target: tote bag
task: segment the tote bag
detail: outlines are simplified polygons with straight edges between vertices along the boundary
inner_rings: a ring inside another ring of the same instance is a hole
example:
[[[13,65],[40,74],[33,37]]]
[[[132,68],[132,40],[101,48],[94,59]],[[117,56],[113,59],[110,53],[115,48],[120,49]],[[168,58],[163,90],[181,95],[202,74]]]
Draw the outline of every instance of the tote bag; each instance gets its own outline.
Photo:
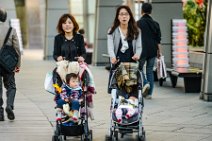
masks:
[[[47,72],[46,75],[44,83],[44,87],[46,91],[50,93],[55,95],[56,93],[55,92],[55,88],[53,86],[53,72],[51,71],[49,72]]]
[[[167,77],[166,66],[164,60],[164,56],[159,57],[161,58],[157,58],[157,75],[158,79],[162,79],[161,78],[163,79]]]

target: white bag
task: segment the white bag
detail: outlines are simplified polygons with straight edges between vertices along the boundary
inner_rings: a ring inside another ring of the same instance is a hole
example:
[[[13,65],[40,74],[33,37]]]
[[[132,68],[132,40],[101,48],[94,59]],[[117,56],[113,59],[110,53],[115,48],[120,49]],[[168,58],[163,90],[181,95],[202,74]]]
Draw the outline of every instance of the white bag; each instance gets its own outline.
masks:
[[[55,88],[53,86],[53,72],[51,71],[49,72],[47,72],[44,83],[44,86],[45,90],[52,94],[57,94],[55,92]]]
[[[157,58],[157,75],[158,79],[162,79],[160,78],[165,79],[167,77],[166,66],[164,60],[164,56],[159,57],[161,58]]]

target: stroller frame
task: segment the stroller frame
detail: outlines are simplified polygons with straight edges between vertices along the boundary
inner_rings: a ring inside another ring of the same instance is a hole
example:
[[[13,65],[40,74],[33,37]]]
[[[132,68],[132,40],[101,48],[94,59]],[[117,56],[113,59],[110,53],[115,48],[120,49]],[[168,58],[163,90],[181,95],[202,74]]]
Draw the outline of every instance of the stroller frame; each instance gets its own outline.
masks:
[[[112,70],[112,74],[109,86],[112,88],[111,94],[111,98],[110,115],[110,126],[108,130],[108,135],[106,135],[105,140],[108,141],[118,141],[119,135],[120,133],[122,138],[127,134],[132,134],[133,132],[137,132],[137,137],[138,141],[146,141],[145,131],[143,126],[142,117],[143,110],[144,104],[144,100],[142,95],[143,77],[141,71],[138,69],[136,69],[137,73],[137,78],[138,96],[138,121],[135,122],[127,125],[123,125],[116,122],[112,119],[113,113],[113,112],[116,108],[117,100],[118,96],[117,91],[118,88],[116,82],[114,82],[115,80],[115,74],[117,73],[117,69]],[[117,66],[115,67],[117,68]]]
[[[92,141],[93,137],[92,130],[89,129],[88,118],[88,113],[87,96],[86,98],[87,92],[87,77],[86,79],[87,74],[86,73],[88,72],[85,71],[82,78],[84,80],[80,80],[84,82],[82,88],[83,88],[84,102],[82,106],[81,104],[81,108],[84,107],[85,107],[85,114],[80,114],[80,123],[78,123],[75,125],[67,126],[63,125],[61,121],[56,121],[56,126],[54,131],[54,135],[52,137],[52,141],[63,141],[67,139],[67,136],[81,136],[81,141]],[[62,81],[61,80],[59,76],[56,72],[54,72],[57,78],[57,80],[55,78],[55,81]],[[63,83],[59,82],[58,84],[62,84]]]

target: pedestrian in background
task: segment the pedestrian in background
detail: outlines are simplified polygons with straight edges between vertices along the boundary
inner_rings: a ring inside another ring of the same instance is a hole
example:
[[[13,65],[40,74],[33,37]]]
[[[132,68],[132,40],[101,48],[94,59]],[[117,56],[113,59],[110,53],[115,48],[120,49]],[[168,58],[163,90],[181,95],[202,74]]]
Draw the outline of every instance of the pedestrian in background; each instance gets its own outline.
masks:
[[[120,62],[134,62],[138,60],[139,60],[141,53],[142,49],[141,40],[141,36],[139,28],[138,28],[132,13],[129,7],[125,5],[123,5],[117,8],[115,18],[112,26],[109,30],[107,37],[107,46],[111,64],[115,65],[118,61],[117,59],[118,57]],[[110,80],[112,71],[111,69],[109,78],[109,82],[110,84]],[[108,86],[108,93],[111,93],[111,88],[110,90]]]
[[[152,5],[149,3],[143,3],[141,8],[142,10],[141,12],[142,16],[138,21],[137,23],[139,28],[141,29],[142,41],[142,53],[139,62],[139,69],[142,70],[142,71],[144,78],[144,84],[143,91],[144,97],[148,98],[146,99],[151,99],[152,97],[153,90],[154,86],[154,76],[153,69],[156,57],[160,57],[161,53],[160,40],[161,42],[161,34],[160,27],[158,23],[152,19],[151,15],[150,15],[152,11]],[[145,62],[146,64],[146,77],[145,74],[144,76],[143,69]]]
[[[18,73],[20,70],[21,58],[21,54],[19,46],[18,37],[15,29],[13,27],[12,30],[6,43],[6,44],[11,45],[15,48],[16,51],[19,56],[19,60],[17,65],[14,71],[10,73],[6,72],[2,66],[0,66],[0,121],[4,121],[4,117],[3,98],[3,83],[6,90],[6,98],[7,98],[6,102],[6,106],[5,110],[7,114],[8,119],[13,120],[15,119],[15,116],[13,111],[14,109],[14,103],[16,92],[15,73]],[[0,8],[0,49],[2,48],[5,38],[9,29],[9,26],[4,23],[6,21],[7,17],[7,12],[2,8]]]
[[[86,51],[87,53],[88,43],[88,42],[86,38],[85,37],[85,31],[82,27],[80,30],[79,28],[79,32],[82,36],[83,34],[84,39],[84,43]]]
[[[91,64],[92,62],[92,58],[93,48],[91,44],[90,45],[87,39],[85,36],[85,31],[82,27],[80,30],[79,28],[79,32],[82,36],[83,34],[84,39],[84,43],[86,51],[86,56],[85,61],[87,64]]]

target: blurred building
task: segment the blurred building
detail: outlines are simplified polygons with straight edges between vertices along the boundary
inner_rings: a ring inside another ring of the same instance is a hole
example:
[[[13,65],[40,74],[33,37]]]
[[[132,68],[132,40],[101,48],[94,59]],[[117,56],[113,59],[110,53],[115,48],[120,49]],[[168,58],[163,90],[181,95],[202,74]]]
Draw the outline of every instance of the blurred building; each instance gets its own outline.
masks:
[[[135,19],[138,20],[141,15],[141,6],[143,2],[152,2],[153,8],[152,17],[157,21],[158,21],[161,27],[162,37],[163,55],[165,56],[165,60],[169,67],[171,64],[171,48],[172,44],[171,39],[171,19],[183,19],[182,8],[182,0],[59,0],[61,1],[55,0],[0,0],[0,6],[5,7],[8,12],[8,19],[15,18],[20,19],[21,30],[24,48],[28,48],[33,49],[40,48],[44,50],[43,59],[52,59],[53,46],[54,40],[54,36],[57,34],[56,27],[59,17],[64,13],[70,13],[74,15],[80,27],[85,29],[85,36],[88,42],[90,47],[93,48],[92,59],[92,64],[97,65],[104,65],[108,63],[108,58],[102,56],[102,54],[107,54],[107,31],[113,23],[114,18],[116,9],[119,5],[125,4],[130,6],[135,16]],[[203,58],[196,60],[191,56],[195,62],[200,63]]]
[[[59,0],[61,1],[55,0],[0,0],[0,6],[6,9],[8,13],[8,25],[10,19],[18,18],[20,21],[22,37],[24,48],[37,49],[44,49],[43,59],[52,59],[54,36],[57,34],[56,27],[59,17],[64,13],[70,13],[74,15],[80,27],[85,29],[85,36],[93,49],[92,62],[93,65],[103,65],[108,64],[108,58],[102,56],[107,53],[107,31],[113,23],[116,9],[119,5],[126,4],[130,6],[134,14],[136,20],[140,19],[140,15],[142,2],[151,2],[153,6],[152,18],[159,22],[161,28],[162,38],[161,45],[162,43],[162,51],[168,66],[171,66],[172,55],[172,46],[171,23],[172,19],[183,19],[182,6],[182,0]],[[211,29],[210,24],[212,2],[208,0],[208,11],[206,33],[206,39],[203,53],[189,52],[190,58],[190,63],[195,64],[202,67],[203,71],[206,70],[206,74],[210,74],[210,66],[205,62],[212,62],[210,55],[211,55],[210,43]],[[202,87],[203,99],[212,99],[212,91],[208,86],[210,79],[205,79],[206,75],[204,75],[203,80],[204,82]],[[211,79],[211,75],[206,77]],[[206,57],[204,62],[204,56]],[[203,62],[205,63],[203,67]]]

